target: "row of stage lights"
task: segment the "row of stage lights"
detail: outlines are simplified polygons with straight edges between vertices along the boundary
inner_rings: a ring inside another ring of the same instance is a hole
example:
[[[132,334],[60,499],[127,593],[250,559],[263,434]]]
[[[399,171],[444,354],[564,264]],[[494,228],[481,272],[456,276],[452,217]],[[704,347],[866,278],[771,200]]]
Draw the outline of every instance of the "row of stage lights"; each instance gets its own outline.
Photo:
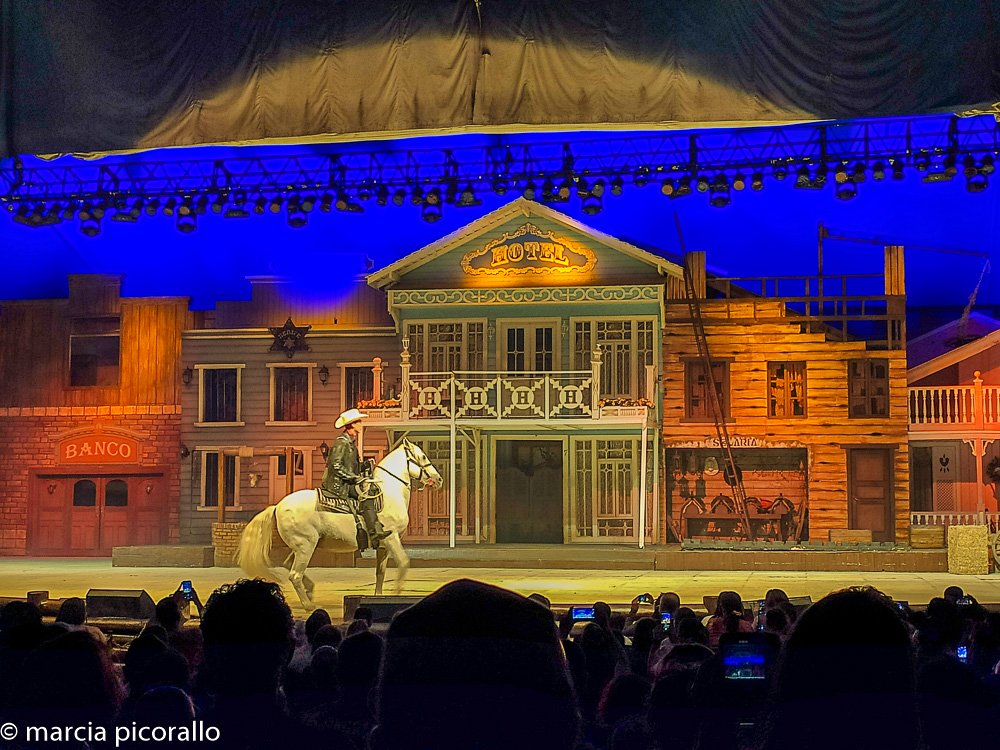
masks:
[[[185,234],[197,229],[197,216],[210,213],[232,219],[285,212],[287,223],[294,228],[306,226],[311,211],[354,213],[364,213],[364,204],[373,200],[378,206],[411,204],[420,208],[422,219],[430,224],[441,219],[444,204],[464,208],[482,205],[475,185],[487,187],[500,197],[518,189],[524,198],[552,204],[568,203],[575,193],[585,214],[594,215],[602,211],[604,195],[622,195],[628,179],[637,189],[656,183],[662,195],[676,199],[695,193],[707,193],[710,205],[720,208],[730,204],[732,191],[762,191],[766,172],[719,171],[712,175],[687,173],[681,169],[640,167],[630,174],[609,177],[562,176],[558,179],[512,181],[502,175],[463,184],[393,187],[363,179],[356,187],[314,192],[292,190],[262,194],[239,189],[220,189],[213,193],[170,197],[147,197],[97,196],[68,201],[6,204],[16,222],[33,227],[49,226],[78,218],[81,232],[90,238],[99,234],[102,220],[110,214],[110,221],[135,224],[143,214],[176,217],[176,229]],[[903,159],[890,159],[867,166],[864,162],[810,165],[779,164],[768,170],[769,176],[778,181],[794,177],[795,188],[821,190],[832,181],[836,198],[847,201],[857,196],[858,185],[870,178],[875,181],[905,179]],[[949,181],[959,174],[959,164],[952,154],[936,160],[921,154],[912,161],[925,183]],[[961,165],[968,192],[981,193],[988,185],[988,176],[994,172],[994,156],[987,154],[981,157],[965,156]]]

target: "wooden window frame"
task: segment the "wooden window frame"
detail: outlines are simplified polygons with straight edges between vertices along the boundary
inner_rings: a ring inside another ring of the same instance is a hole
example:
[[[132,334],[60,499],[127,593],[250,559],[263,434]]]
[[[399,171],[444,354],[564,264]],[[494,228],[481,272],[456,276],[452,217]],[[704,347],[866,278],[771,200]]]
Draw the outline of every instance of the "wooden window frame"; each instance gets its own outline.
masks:
[[[208,485],[206,481],[207,475],[207,454],[221,454],[222,451],[236,446],[212,446],[210,447],[196,447],[195,451],[201,455],[200,478],[200,487],[198,511],[218,512],[218,504],[206,505],[206,496]],[[240,492],[241,460],[239,456],[232,456],[234,463],[234,478],[233,505],[225,505],[226,510],[242,510]],[[223,456],[223,460],[230,457]]]
[[[683,422],[715,422],[711,414],[711,407],[708,407],[708,414],[704,416],[692,414],[692,388],[694,380],[691,369],[693,365],[703,369],[703,362],[699,359],[684,359],[684,417]],[[724,420],[729,423],[732,419],[730,370],[731,360],[727,359],[712,359],[712,367],[722,367],[722,378],[720,398],[722,402],[722,408]]]
[[[313,372],[318,365],[314,363],[267,363],[269,375],[269,416],[264,426],[315,426],[319,423],[314,420],[313,405],[313,395],[314,383]],[[305,369],[307,373],[307,418],[303,420],[275,420],[276,371],[280,369]]]
[[[888,358],[876,358],[855,358],[847,361],[847,375],[846,379],[848,392],[847,405],[849,419],[886,419],[890,417],[890,364]],[[885,369],[885,378],[873,378],[871,371],[872,367],[880,363]],[[881,398],[884,404],[883,410],[878,413],[872,413],[871,402],[872,398]],[[876,384],[882,384],[884,388],[884,396],[870,395],[869,390]],[[860,377],[853,374],[855,363],[863,363],[864,374]],[[855,403],[864,404],[864,414],[855,414]],[[860,393],[854,393],[859,379],[861,383]]]
[[[372,398],[377,399],[381,397],[380,394],[374,394],[374,375],[373,371],[374,361],[367,361],[363,362],[343,362],[339,363],[340,377],[340,397],[341,411],[357,406],[348,402],[347,383],[347,378],[348,370],[353,369],[363,369],[372,372],[373,380],[373,389]],[[384,360],[382,365],[384,373],[387,367]]]
[[[68,343],[66,380],[68,388],[78,389],[111,388],[119,388],[121,384],[121,335],[120,331],[101,333],[70,333]],[[115,370],[116,377],[114,383],[101,384],[97,383],[91,384],[73,383],[74,340],[83,339],[97,339],[97,338],[118,340],[118,355]]]
[[[806,418],[808,413],[807,398],[808,391],[807,382],[807,363],[803,361],[783,361],[768,361],[767,366],[767,413],[769,418],[780,419],[801,419]],[[789,378],[789,371],[801,367],[801,393],[796,397],[791,396],[791,382]],[[785,373],[778,384],[774,383],[777,376],[776,372],[779,367],[785,368]],[[794,405],[797,401],[801,404],[802,414],[794,414]],[[776,407],[780,399],[783,413],[776,413]]]
[[[638,398],[644,389],[643,380],[646,376],[646,363],[640,354],[640,323],[651,323],[652,340],[649,354],[654,368],[659,366],[657,354],[658,348],[657,334],[658,322],[656,316],[642,315],[633,317],[613,316],[572,316],[568,318],[568,347],[571,369],[587,370],[591,368],[592,348],[598,344],[597,323],[628,322],[633,323],[629,344],[629,353],[631,372],[630,393],[622,397]],[[581,323],[587,323],[590,327],[591,353],[581,353],[587,359],[577,368],[575,360],[577,353],[577,326]],[[648,393],[643,397],[652,399],[654,394]],[[606,363],[607,359],[602,359],[602,370]]]
[[[196,427],[216,428],[222,427],[245,426],[245,422],[241,420],[242,398],[242,372],[246,365],[242,364],[196,364],[193,368],[197,371],[198,381],[198,418],[194,425]],[[227,369],[236,369],[236,421],[230,422],[219,422],[213,421],[207,423],[204,419],[204,371],[209,370],[224,370]]]
[[[410,353],[415,355],[418,350],[424,360],[423,369],[418,369],[415,361],[413,367],[413,372],[431,372],[427,367],[427,361],[430,349],[430,335],[429,326],[436,325],[462,325],[461,351],[460,355],[461,367],[457,371],[471,371],[470,362],[470,340],[469,325],[482,325],[483,348],[480,355],[485,369],[489,360],[489,322],[484,318],[474,318],[458,320],[447,318],[426,318],[424,319],[407,319],[402,327],[405,336],[411,337]],[[421,346],[414,346],[409,326],[423,326]]]

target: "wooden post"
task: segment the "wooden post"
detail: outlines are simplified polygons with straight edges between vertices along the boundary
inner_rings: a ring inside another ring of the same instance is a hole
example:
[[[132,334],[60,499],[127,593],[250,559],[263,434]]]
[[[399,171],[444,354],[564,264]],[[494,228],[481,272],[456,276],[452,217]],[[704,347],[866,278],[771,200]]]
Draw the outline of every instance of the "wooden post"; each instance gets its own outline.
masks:
[[[593,350],[591,356],[591,363],[592,375],[591,379],[592,399],[592,419],[596,420],[600,418],[600,385],[602,361],[602,348],[598,343]]]
[[[450,446],[449,489],[449,547],[453,549],[456,545],[456,512],[457,500],[456,496],[457,474],[456,435],[456,418],[457,410],[455,406],[455,378],[452,376],[450,386],[451,394]]]
[[[692,251],[685,254],[684,260],[686,269],[690,276],[692,283],[695,295],[699,299],[704,299],[706,295],[706,255],[704,251]]]
[[[225,522],[225,500],[224,496],[225,476],[225,452],[221,447],[218,453],[217,472],[217,521],[220,525]]]
[[[373,374],[373,391],[372,396],[373,400],[382,400],[383,380],[382,358],[376,356],[373,360],[373,366],[372,370]]]
[[[285,482],[285,496],[290,495],[294,490],[294,457],[296,452],[294,448],[290,447],[285,447],[285,454],[286,473]]]
[[[648,431],[646,422],[644,422],[641,431],[640,452],[639,510],[638,517],[638,548],[643,549],[645,545],[646,505],[646,490],[647,452],[646,447]]]
[[[402,340],[401,362],[400,366],[401,372],[401,391],[399,395],[401,410],[401,419],[404,421],[408,420],[410,411],[410,368],[409,337],[404,336]]]

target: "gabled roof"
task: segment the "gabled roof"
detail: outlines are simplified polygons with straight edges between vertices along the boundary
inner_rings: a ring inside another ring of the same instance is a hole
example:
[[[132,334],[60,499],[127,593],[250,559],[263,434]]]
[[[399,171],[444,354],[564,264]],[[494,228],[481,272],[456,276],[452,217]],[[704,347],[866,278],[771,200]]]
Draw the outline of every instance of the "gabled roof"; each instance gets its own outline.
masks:
[[[601,232],[581,223],[569,216],[542,204],[523,198],[519,198],[493,211],[426,246],[409,254],[388,266],[368,276],[368,283],[379,288],[389,285],[411,270],[431,261],[460,246],[466,242],[499,226],[519,216],[526,218],[542,217],[576,231],[602,244],[656,268],[662,274],[683,278],[683,267],[677,264],[631,244]]]
[[[959,319],[948,323],[909,341],[907,346],[908,362],[907,378],[909,382],[914,382],[971,357],[1000,343],[1000,321],[980,313],[971,313],[965,321]],[[976,337],[963,344],[959,342],[970,337]]]

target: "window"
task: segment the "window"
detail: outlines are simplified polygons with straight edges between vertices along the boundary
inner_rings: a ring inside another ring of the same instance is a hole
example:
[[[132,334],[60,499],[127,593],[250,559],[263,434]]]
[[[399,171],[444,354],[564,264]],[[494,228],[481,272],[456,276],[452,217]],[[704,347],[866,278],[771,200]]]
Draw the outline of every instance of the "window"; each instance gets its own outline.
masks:
[[[128,486],[126,481],[119,479],[114,479],[107,482],[105,489],[105,499],[104,503],[105,507],[128,507]]]
[[[701,361],[686,361],[685,366],[685,418],[693,420],[703,420],[714,421],[714,412],[709,389],[710,381],[704,365]],[[729,419],[729,362],[712,362],[712,374],[724,418]]]
[[[296,447],[293,456],[293,491],[309,488],[313,486],[312,479],[312,453],[310,448],[302,448]],[[271,475],[269,489],[269,498],[272,503],[277,503],[286,495],[287,481],[287,460],[285,454],[270,457],[270,465]]]
[[[202,485],[202,507],[218,507],[218,485],[219,451],[204,451],[203,456]],[[238,456],[226,455],[224,459],[224,503],[226,507],[236,507],[238,494],[236,480],[238,473]]]
[[[462,370],[471,371],[482,371],[485,366],[485,327],[482,321],[472,322],[437,322],[409,323],[405,329],[410,340],[412,372],[446,372]]]
[[[198,366],[200,395],[198,423],[202,425],[213,424],[240,424],[240,411],[241,399],[240,390],[242,365],[232,365],[216,366]]]
[[[270,364],[271,382],[271,410],[269,423],[311,422],[312,417],[312,405],[311,382],[312,366],[290,366]]]
[[[856,359],[848,361],[849,417],[856,418],[887,417],[889,413],[888,400],[889,386],[888,359]]]
[[[345,410],[357,406],[359,402],[375,399],[374,388],[374,375],[371,364],[365,365],[343,365],[343,406]]]
[[[70,335],[70,386],[117,386],[119,382],[120,358],[120,335],[115,334],[85,335]]]
[[[768,414],[772,417],[803,417],[806,413],[806,392],[805,388],[806,376],[806,362],[768,362]]]
[[[650,319],[595,319],[595,320],[573,320],[573,368],[579,370],[590,370],[594,347],[600,345],[602,352],[600,394],[602,398],[626,397],[631,398],[652,398],[646,374],[646,365],[654,365],[653,346],[654,321]]]
[[[73,493],[73,501],[72,503],[74,507],[95,507],[97,494],[96,485],[92,480],[79,480],[74,484]]]

